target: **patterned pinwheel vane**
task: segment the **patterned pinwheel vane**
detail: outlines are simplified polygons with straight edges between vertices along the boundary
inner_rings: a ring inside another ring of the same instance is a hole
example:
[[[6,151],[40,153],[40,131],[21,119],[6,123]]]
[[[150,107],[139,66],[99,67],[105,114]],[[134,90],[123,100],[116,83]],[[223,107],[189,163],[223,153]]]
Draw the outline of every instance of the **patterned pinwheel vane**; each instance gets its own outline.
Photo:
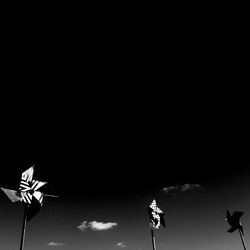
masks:
[[[164,212],[158,207],[155,199],[154,199],[148,208],[149,215],[150,219],[150,224],[152,228],[151,229],[151,234],[152,240],[153,250],[156,250],[156,245],[155,241],[154,230],[152,229],[159,229],[159,228],[161,224],[164,228],[165,227]]]
[[[164,226],[165,228],[164,214],[162,210],[158,207],[155,198],[150,205],[149,208],[149,213],[151,226],[155,229],[159,229],[160,225]]]
[[[33,166],[29,168],[29,169],[22,173],[21,180],[18,191],[13,190],[9,189],[1,188],[3,191],[8,197],[12,202],[20,202],[24,204],[25,208],[22,233],[20,250],[23,250],[24,242],[26,227],[26,223],[32,218],[39,212],[41,207],[43,204],[43,197],[46,196],[56,197],[58,196],[51,195],[47,195],[42,193],[41,188],[47,183],[45,182],[44,182],[33,180],[34,168],[34,166]]]

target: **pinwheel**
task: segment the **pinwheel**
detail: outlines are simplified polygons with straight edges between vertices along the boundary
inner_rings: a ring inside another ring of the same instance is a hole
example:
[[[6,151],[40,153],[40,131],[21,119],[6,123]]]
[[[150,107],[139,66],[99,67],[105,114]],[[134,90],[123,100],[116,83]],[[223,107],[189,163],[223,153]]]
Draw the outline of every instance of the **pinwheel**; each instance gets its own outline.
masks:
[[[244,213],[243,212],[235,211],[232,215],[228,209],[227,211],[226,220],[231,227],[227,232],[231,233],[235,231],[236,230],[238,230],[241,238],[244,250],[248,249],[246,247],[246,246],[243,234],[243,227],[241,222],[240,219]]]
[[[33,166],[29,168],[29,169],[22,173],[19,189],[17,191],[9,189],[1,188],[3,191],[8,197],[12,202],[20,202],[24,204],[25,206],[23,225],[20,250],[23,250],[24,242],[26,227],[26,223],[32,218],[39,212],[41,207],[43,204],[43,197],[45,196],[49,196],[56,197],[58,196],[51,195],[47,195],[42,193],[41,189],[46,183],[47,182],[36,181],[38,180],[33,180],[34,168],[34,166]]]
[[[155,199],[154,199],[148,208],[149,215],[150,219],[150,225],[152,226],[151,231],[151,236],[152,240],[153,250],[156,250],[156,246],[154,233],[153,229],[159,229],[159,228],[161,224],[164,228],[165,226],[164,213],[157,205],[157,203]]]

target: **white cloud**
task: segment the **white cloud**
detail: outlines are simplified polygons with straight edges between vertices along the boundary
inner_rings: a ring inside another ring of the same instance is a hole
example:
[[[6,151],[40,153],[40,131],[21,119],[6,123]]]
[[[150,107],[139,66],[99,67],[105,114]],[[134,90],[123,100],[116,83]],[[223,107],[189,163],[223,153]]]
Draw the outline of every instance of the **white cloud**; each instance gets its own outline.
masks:
[[[124,242],[120,242],[115,245],[118,247],[123,248],[127,247],[125,243]]]
[[[188,191],[201,187],[199,184],[186,184],[182,186],[181,187],[181,191],[183,192]]]
[[[81,224],[81,226],[80,224],[77,228],[81,230],[82,231],[86,230],[89,226],[87,221],[83,221]]]
[[[174,191],[179,189],[179,186],[177,185],[175,186],[164,187],[163,190],[165,193],[169,193],[170,191]]]
[[[89,222],[90,226],[92,230],[107,230],[111,229],[119,224],[111,222],[106,223],[94,221],[93,222]]]
[[[185,184],[181,186],[180,185],[165,187],[162,189],[165,193],[169,194],[168,193],[176,191],[184,192],[193,190],[201,187],[201,185],[197,184]]]
[[[94,221],[90,222],[85,221],[81,223],[82,224],[77,227],[77,228],[81,230],[82,231],[84,231],[89,228],[94,231],[100,231],[109,230],[113,228],[118,225],[118,223],[112,222],[106,222],[108,223]]]
[[[62,246],[65,244],[56,242],[51,242],[47,244],[49,245],[48,246],[56,247],[58,246]]]

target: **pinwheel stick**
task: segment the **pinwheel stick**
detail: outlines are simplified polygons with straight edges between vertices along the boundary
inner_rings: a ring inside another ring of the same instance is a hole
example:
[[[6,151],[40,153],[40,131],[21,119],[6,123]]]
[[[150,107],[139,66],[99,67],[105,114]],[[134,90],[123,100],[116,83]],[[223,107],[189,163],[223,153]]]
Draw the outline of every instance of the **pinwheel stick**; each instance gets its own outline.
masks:
[[[25,208],[23,220],[22,233],[21,237],[20,250],[23,250],[24,248],[24,243],[26,230],[27,218],[28,213],[29,205],[25,205]]]
[[[48,197],[57,198],[60,196],[55,195],[43,194],[44,197]]]
[[[152,242],[153,250],[156,250],[156,244],[155,240],[154,231],[155,230],[151,229],[151,234]]]
[[[247,250],[246,246],[243,235],[241,230],[239,228],[239,231],[242,242],[244,250]]]

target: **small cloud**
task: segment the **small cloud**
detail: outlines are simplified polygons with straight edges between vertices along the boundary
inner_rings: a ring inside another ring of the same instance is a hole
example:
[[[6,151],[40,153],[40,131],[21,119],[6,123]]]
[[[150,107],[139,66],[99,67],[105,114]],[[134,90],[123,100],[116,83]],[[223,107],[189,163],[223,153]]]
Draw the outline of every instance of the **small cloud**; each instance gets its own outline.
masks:
[[[51,242],[47,244],[49,245],[48,246],[56,247],[65,245],[62,243],[55,242]]]
[[[202,187],[198,184],[186,184],[182,186],[181,185],[181,190],[182,192],[194,190],[194,189]]]
[[[90,222],[85,221],[81,223],[82,224],[77,227],[77,228],[81,230],[81,231],[85,231],[88,227],[89,228],[94,231],[102,231],[109,230],[113,228],[118,225],[118,223],[112,222],[106,222],[108,223],[94,221]]]
[[[127,247],[127,246],[124,242],[120,242],[115,245],[118,247],[123,248]]]
[[[77,227],[77,228],[81,230],[81,231],[85,231],[89,226],[87,221],[85,221],[81,223],[82,224]]]
[[[185,184],[181,186],[179,185],[166,187],[165,186],[162,190],[167,194],[171,192],[175,192],[178,191],[182,192],[191,191],[193,190],[202,187],[198,184]]]
[[[90,228],[93,230],[107,230],[111,229],[119,224],[111,222],[106,223],[94,221],[93,222],[89,222]]]
[[[175,186],[164,187],[163,190],[165,193],[169,193],[170,191],[174,191],[179,189],[179,186],[177,185]]]

